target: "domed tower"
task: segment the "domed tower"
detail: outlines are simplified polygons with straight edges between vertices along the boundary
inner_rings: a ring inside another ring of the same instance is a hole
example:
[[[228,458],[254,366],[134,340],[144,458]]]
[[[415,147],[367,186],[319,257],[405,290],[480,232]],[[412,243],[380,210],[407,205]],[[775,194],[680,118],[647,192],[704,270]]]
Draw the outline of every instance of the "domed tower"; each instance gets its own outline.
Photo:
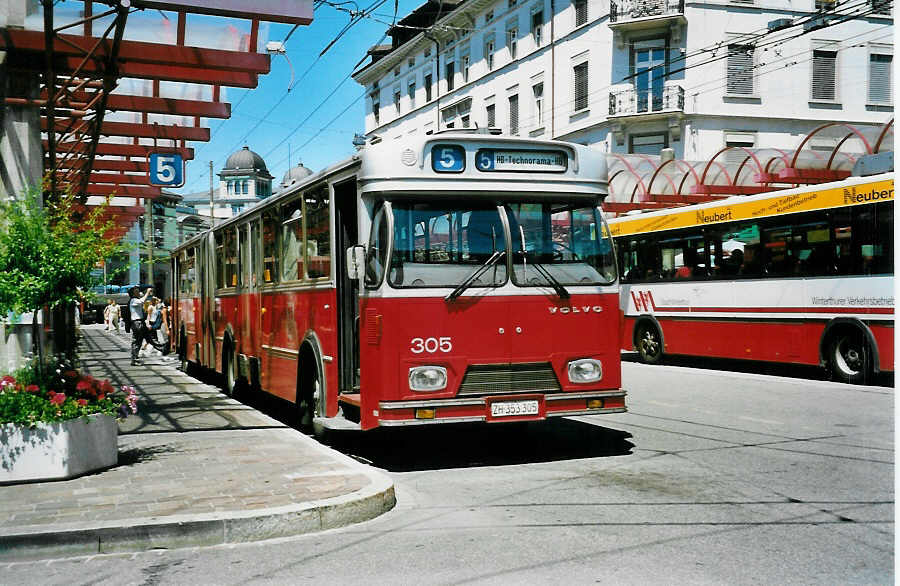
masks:
[[[230,206],[232,216],[272,194],[272,183],[273,177],[269,172],[265,163],[261,156],[245,145],[242,149],[229,156],[223,169],[219,172],[220,182],[219,192],[216,204]]]
[[[313,174],[313,171],[299,162],[295,167],[290,167],[284,175],[280,185],[280,190],[284,190],[292,185],[300,182],[307,177]]]

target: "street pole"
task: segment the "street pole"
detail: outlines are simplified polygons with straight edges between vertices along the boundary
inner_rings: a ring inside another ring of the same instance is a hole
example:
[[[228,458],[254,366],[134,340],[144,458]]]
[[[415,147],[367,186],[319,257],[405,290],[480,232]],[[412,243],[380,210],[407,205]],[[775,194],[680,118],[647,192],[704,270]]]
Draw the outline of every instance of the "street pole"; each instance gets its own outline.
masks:
[[[154,283],[153,266],[153,248],[154,244],[153,237],[152,200],[150,198],[146,198],[145,227],[145,238],[148,244],[148,278],[147,283],[152,287]]]
[[[210,184],[209,189],[210,211],[210,226],[211,228],[215,226],[214,207],[214,201],[213,178],[213,161],[209,161],[209,170]]]

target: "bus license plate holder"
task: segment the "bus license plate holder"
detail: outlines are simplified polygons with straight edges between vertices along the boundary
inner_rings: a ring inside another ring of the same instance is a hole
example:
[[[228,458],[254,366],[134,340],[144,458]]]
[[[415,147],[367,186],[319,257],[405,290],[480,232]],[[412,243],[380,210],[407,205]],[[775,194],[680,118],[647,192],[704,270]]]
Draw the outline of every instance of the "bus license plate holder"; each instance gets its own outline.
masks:
[[[500,396],[489,398],[487,402],[487,421],[509,421],[545,419],[545,413],[543,395],[522,395],[520,396]]]

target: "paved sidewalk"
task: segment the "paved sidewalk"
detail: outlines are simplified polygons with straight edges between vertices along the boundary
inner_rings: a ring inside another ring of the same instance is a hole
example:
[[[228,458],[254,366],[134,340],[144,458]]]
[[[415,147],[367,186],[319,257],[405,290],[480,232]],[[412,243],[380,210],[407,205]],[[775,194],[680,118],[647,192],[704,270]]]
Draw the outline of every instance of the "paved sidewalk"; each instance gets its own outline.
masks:
[[[132,384],[139,390],[139,413],[120,423],[118,466],[72,480],[0,486],[0,561],[242,542],[307,533],[368,520],[392,508],[396,502],[391,478],[325,446],[271,418],[222,394],[220,390],[190,377],[175,368],[176,362],[155,358],[144,359],[143,366],[130,366],[128,347],[131,338],[94,326],[83,326],[80,353],[84,369],[95,376],[110,379],[114,386]]]

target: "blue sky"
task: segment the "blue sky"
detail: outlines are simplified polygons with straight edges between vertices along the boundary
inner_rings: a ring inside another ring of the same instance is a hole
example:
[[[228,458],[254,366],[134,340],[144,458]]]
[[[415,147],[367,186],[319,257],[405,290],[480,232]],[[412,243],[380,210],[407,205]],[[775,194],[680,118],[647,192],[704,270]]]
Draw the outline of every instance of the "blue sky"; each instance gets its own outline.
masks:
[[[219,172],[230,154],[246,145],[264,158],[276,185],[289,167],[300,162],[316,172],[352,154],[354,133],[364,133],[364,89],[348,76],[370,47],[379,41],[391,22],[394,10],[393,2],[386,2],[369,17],[357,23],[317,62],[320,51],[349,23],[349,15],[325,4],[316,9],[313,23],[297,28],[286,44],[287,58],[273,55],[270,74],[260,76],[258,88],[250,90],[227,88],[224,100],[232,104],[232,117],[226,120],[208,120],[212,139],[207,143],[188,143],[195,149],[195,159],[187,163],[185,186],[177,192],[188,193],[209,189],[209,161],[213,161],[214,174]],[[282,41],[292,29],[291,25],[269,24],[268,40]],[[399,0],[398,20],[422,4],[423,0]],[[291,92],[286,92],[291,83],[292,66],[295,84]],[[360,9],[370,6],[361,2]]]

